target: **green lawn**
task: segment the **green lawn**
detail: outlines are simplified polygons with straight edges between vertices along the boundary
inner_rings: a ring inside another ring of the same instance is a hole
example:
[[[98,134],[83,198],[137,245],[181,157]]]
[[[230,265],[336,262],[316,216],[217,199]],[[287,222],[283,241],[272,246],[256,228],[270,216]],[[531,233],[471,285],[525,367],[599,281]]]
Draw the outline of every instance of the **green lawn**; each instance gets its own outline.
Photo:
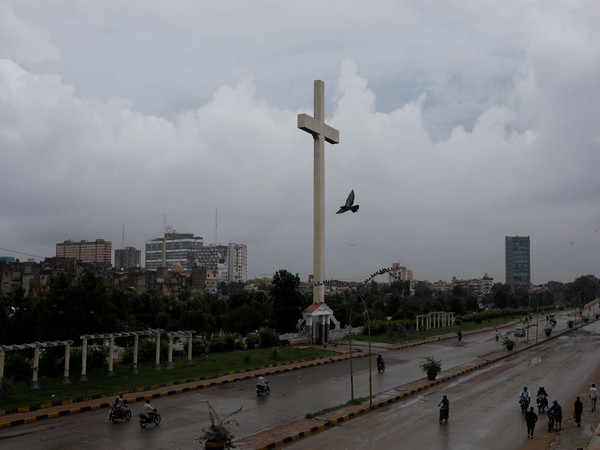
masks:
[[[39,375],[39,389],[31,389],[29,380],[16,381],[6,396],[0,399],[0,411],[9,411],[24,407],[36,408],[42,405],[63,403],[63,401],[88,399],[115,395],[120,392],[134,392],[146,388],[176,384],[189,381],[208,379],[227,374],[295,362],[312,360],[333,354],[335,352],[313,347],[281,347],[279,355],[275,358],[269,348],[219,353],[207,353],[193,358],[193,365],[187,366],[187,356],[173,357],[174,369],[166,369],[166,364],[162,363],[161,371],[154,370],[154,364],[149,362],[138,364],[139,375],[132,375],[130,364],[114,364],[112,377],[107,377],[107,368],[88,370],[88,382],[79,382],[80,372],[71,372],[71,384],[63,384],[63,376],[52,378]]]
[[[422,330],[418,332],[414,331],[410,332],[405,336],[401,336],[396,332],[389,334],[371,334],[371,342],[378,342],[390,344],[399,344],[417,340],[421,340],[437,336],[456,333],[460,330],[464,334],[465,332],[474,331],[485,328],[492,328],[496,327],[500,328],[523,317],[522,315],[510,317],[503,317],[492,319],[484,320],[480,323],[470,322],[464,322],[459,326],[432,329],[427,331]],[[354,335],[351,337],[355,340],[368,341],[368,335]]]

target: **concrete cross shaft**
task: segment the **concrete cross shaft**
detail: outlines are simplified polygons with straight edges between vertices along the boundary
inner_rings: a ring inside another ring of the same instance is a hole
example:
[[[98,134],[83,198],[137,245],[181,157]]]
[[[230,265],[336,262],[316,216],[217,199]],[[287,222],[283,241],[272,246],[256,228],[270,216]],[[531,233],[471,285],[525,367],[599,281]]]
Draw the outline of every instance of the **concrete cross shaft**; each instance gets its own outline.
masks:
[[[313,247],[313,303],[324,303],[324,296],[325,288],[323,283],[325,278],[324,258],[325,248],[325,205],[324,184],[325,180],[324,159],[324,141],[336,145],[339,141],[339,131],[324,123],[324,82],[320,80],[314,80],[314,117],[304,114],[298,114],[297,127],[313,135],[314,143],[314,224]]]

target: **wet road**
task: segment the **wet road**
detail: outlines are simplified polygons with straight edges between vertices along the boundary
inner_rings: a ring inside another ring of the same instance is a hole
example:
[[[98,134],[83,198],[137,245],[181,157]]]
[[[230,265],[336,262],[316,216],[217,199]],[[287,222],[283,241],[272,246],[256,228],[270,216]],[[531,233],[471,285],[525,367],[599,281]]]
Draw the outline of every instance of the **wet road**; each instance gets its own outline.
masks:
[[[5,449],[82,449],[91,450],[109,448],[146,449],[182,449],[193,448],[202,428],[209,423],[205,401],[210,401],[219,414],[244,407],[236,419],[239,425],[232,430],[238,439],[303,417],[306,413],[318,411],[350,400],[350,381],[349,362],[345,361],[269,376],[272,391],[269,397],[255,397],[253,380],[237,382],[154,400],[153,404],[159,409],[164,421],[157,427],[141,430],[135,418],[142,408],[141,403],[129,405],[135,416],[131,422],[114,425],[108,421],[108,410],[90,412],[0,430],[0,448]],[[525,377],[532,386],[547,381],[551,396],[555,393],[567,397],[571,393],[552,387],[553,372],[567,362],[554,361],[554,352],[561,356],[569,348],[568,353],[590,352],[584,345],[589,336],[577,346],[572,338],[553,340],[549,347],[535,349],[445,386],[452,400],[451,425],[446,428],[434,427],[439,440],[429,448],[484,448],[480,447],[456,447],[456,436],[466,433],[473,435],[484,432],[502,441],[505,427],[512,419],[516,426],[522,418],[515,412],[518,406],[496,407],[504,400],[518,394]],[[419,365],[420,357],[433,356],[442,360],[443,369],[459,365],[498,350],[499,346],[491,333],[466,336],[461,343],[451,340],[383,353],[386,360],[386,373],[372,376],[373,394],[424,377]],[[433,435],[417,432],[424,424],[437,425],[437,402],[442,392],[434,389],[422,396],[392,406],[345,425],[339,429],[347,431],[380,416],[379,422],[366,427],[368,435],[387,436],[393,440],[399,433],[415,441],[415,449],[424,436],[433,440]],[[354,389],[355,398],[368,396],[368,359],[363,357],[353,359]],[[577,357],[576,370],[564,369],[559,374],[571,377],[577,382],[590,368],[580,366],[593,363],[591,358]],[[373,429],[391,427],[386,421],[395,422],[393,434],[373,433]],[[486,426],[472,427],[469,422],[480,415],[486,416]],[[339,431],[334,429],[310,439],[332,439]],[[342,443],[329,448],[362,448]],[[396,420],[401,413],[409,419]],[[357,428],[357,437],[365,433]],[[487,402],[480,402],[481,397],[489,398]],[[300,445],[310,445],[305,440]]]
[[[337,449],[362,449],[383,448],[480,450],[531,449],[547,449],[556,435],[548,432],[546,416],[542,415],[539,419],[533,439],[527,439],[525,422],[518,405],[518,396],[524,385],[535,392],[539,386],[544,386],[548,392],[551,400],[557,400],[563,409],[563,424],[571,417],[574,399],[578,394],[584,402],[584,414],[590,414],[587,402],[587,394],[590,384],[599,381],[600,359],[597,349],[600,342],[600,323],[596,323],[492,365],[448,384],[428,390],[422,394],[369,414],[358,420],[354,420],[285,447],[294,450],[318,448]],[[440,425],[438,421],[438,404],[443,394],[447,394],[451,402],[449,423]]]

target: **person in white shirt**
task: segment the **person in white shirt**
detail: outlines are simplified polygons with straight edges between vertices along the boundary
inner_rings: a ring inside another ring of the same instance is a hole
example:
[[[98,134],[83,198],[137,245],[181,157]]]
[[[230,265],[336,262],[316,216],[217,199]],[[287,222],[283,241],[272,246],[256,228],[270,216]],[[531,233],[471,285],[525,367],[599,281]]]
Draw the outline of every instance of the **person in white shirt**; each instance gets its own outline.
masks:
[[[589,396],[591,403],[591,412],[595,412],[596,410],[596,405],[598,393],[597,390],[595,382],[594,384],[592,384],[590,389],[589,392]]]

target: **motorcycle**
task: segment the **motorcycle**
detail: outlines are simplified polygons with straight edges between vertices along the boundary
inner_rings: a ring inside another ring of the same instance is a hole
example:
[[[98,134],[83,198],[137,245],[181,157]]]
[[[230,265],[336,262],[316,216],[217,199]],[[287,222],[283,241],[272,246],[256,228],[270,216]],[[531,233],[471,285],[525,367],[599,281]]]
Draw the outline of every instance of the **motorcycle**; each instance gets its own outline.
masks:
[[[123,404],[119,407],[117,407],[113,404],[111,404],[111,408],[109,412],[109,420],[116,424],[118,422],[124,420],[128,421],[131,419],[132,415],[131,411]]]
[[[158,425],[161,421],[161,417],[157,410],[155,409],[154,411],[147,413],[149,414],[143,413],[138,414],[140,427],[144,428],[149,424],[153,424]]]
[[[521,410],[522,413],[526,413],[529,405],[529,402],[527,398],[523,397],[521,397],[519,401],[520,406]]]
[[[385,370],[385,363],[382,361],[378,362],[377,363],[377,367],[378,373],[383,373]]]
[[[539,395],[536,400],[538,408],[538,413],[543,413],[548,407],[548,400],[546,396],[544,395]]]
[[[440,407],[439,416],[439,422],[440,424],[444,421],[448,422],[449,414],[448,407],[447,407],[443,405]]]
[[[257,383],[256,388],[256,392],[257,396],[261,396],[261,394],[265,393],[263,394],[269,395],[270,393],[270,387],[268,386],[268,382],[265,382],[265,385]]]

